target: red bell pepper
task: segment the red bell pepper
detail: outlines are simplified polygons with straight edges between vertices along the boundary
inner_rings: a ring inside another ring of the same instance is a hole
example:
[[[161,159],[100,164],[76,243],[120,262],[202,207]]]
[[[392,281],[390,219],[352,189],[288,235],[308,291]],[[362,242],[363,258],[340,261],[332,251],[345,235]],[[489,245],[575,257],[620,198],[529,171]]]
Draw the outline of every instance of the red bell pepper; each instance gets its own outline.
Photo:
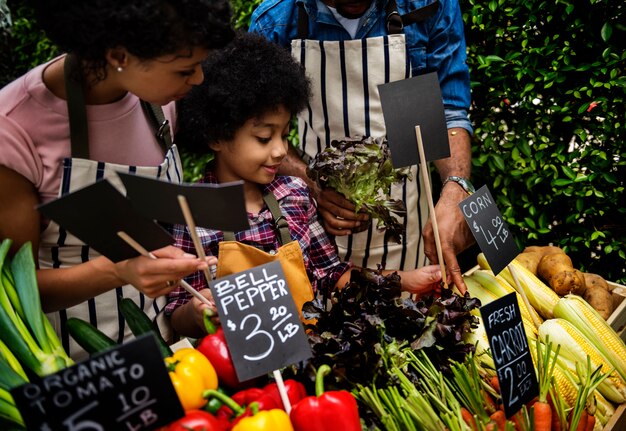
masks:
[[[218,376],[219,386],[225,386],[232,389],[237,389],[240,385],[230,353],[225,338],[224,333],[221,327],[217,327],[210,320],[213,314],[209,311],[204,313],[204,324],[208,335],[197,342],[196,349],[206,356],[214,367]]]
[[[252,415],[249,407],[252,403],[256,404],[259,411],[278,409],[285,410],[277,383],[270,383],[262,388],[252,388],[240,391],[231,396],[231,400],[243,408],[240,410],[234,410],[227,404],[224,405],[217,411],[216,416],[220,418],[236,422],[243,418]],[[303,384],[292,379],[284,380],[285,389],[291,405],[294,405],[307,395]],[[221,398],[211,392],[212,395]]]
[[[217,412],[216,416],[219,420],[228,424],[226,429],[230,430],[243,419],[252,416],[263,407],[263,411],[276,410],[275,403],[272,397],[269,395],[260,398],[263,405],[256,401],[251,401],[242,406],[241,404],[222,392],[214,390],[209,390],[204,393],[205,398],[217,398],[223,405]],[[240,392],[238,398],[246,400],[252,400],[258,392],[263,389],[254,388],[252,389]]]
[[[290,417],[295,431],[329,431],[333,430],[350,431],[362,431],[357,402],[353,395],[345,390],[324,392],[323,378],[330,372],[331,368],[327,365],[323,365],[317,370],[315,386],[317,395],[304,398],[291,409]]]
[[[170,424],[163,430],[168,431],[188,431],[192,430],[199,431],[225,431],[229,425],[227,421],[219,419],[207,412],[200,410],[188,410],[185,414],[185,416]]]
[[[250,388],[236,393],[231,396],[231,400],[241,408],[239,409],[233,409],[232,405],[226,403],[218,409],[216,415],[218,418],[225,419],[229,421],[236,421],[242,417],[248,416],[252,413],[246,407],[253,403],[257,403],[258,410],[270,410],[282,407],[282,404],[271,394],[260,388]],[[214,396],[223,401],[223,398],[211,393]]]
[[[303,384],[293,379],[289,379],[284,381],[285,388],[289,401],[292,406],[307,396],[306,390]],[[282,400],[278,386],[278,383],[273,382],[266,385],[263,389],[265,392],[271,395],[283,410],[285,409]]]

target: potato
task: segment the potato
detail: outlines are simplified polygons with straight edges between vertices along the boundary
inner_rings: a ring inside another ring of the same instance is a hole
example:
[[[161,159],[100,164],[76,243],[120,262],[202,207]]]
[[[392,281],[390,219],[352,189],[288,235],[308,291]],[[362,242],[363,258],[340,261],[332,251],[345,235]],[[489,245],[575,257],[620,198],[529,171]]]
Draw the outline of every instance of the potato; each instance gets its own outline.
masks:
[[[548,254],[557,253],[561,253],[565,254],[564,250],[562,248],[555,246],[547,245],[549,246],[530,246],[526,247],[523,251],[523,253],[531,252],[535,252],[539,253],[541,257],[542,257]]]
[[[583,297],[605,320],[610,317],[614,309],[613,304],[613,300],[609,291],[601,287],[596,286],[592,286],[587,288],[583,296]]]
[[[520,263],[527,269],[535,275],[537,275],[537,268],[540,260],[542,256],[539,251],[532,251],[526,252],[526,251],[519,254],[515,259]]]
[[[575,284],[571,292],[571,293],[579,296],[583,296],[587,288],[586,279],[585,281],[584,273],[578,270],[579,269],[574,269],[574,271],[577,275],[578,279],[582,279],[584,281],[581,283]]]
[[[584,291],[584,287],[585,279],[581,272],[575,269],[570,258],[566,254],[557,252],[545,255],[540,259],[537,271],[538,276],[544,280],[558,295],[562,296],[570,293],[573,291]]]
[[[582,273],[585,279],[585,283],[588,288],[593,287],[599,287],[603,288],[608,291],[610,291],[609,286],[605,279],[601,276],[597,274],[591,273]]]

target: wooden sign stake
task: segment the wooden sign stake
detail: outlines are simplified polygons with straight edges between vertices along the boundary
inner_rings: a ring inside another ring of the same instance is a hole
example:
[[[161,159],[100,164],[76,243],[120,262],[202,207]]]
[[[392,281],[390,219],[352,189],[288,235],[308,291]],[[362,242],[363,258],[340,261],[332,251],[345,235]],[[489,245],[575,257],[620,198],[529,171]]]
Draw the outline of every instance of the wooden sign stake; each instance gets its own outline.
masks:
[[[192,214],[185,196],[183,195],[178,195],[178,201],[182,211],[195,247],[197,255],[201,260],[206,261],[206,255],[203,248],[202,244],[198,236],[195,223]],[[203,271],[207,282],[207,286],[208,286],[212,278],[209,271],[208,267]]]
[[[437,222],[433,200],[429,172],[424,150],[421,133],[420,126],[415,126],[415,130],[418,146],[418,150],[420,162],[420,169],[424,183],[428,202],[431,220],[433,228],[438,259],[442,275],[442,281],[445,288],[448,288],[446,277],[445,263],[443,257]]]
[[[286,411],[287,415],[289,415],[292,407],[290,401],[288,397],[287,391],[283,381],[282,376],[279,370],[274,370],[273,375],[276,381],[280,396]]]
[[[149,252],[142,246],[126,233],[122,231],[118,231],[116,234],[134,249],[142,255],[148,257],[152,259],[158,259],[155,255]],[[215,306],[206,298],[185,281],[181,279],[180,284],[186,291],[198,299],[205,304],[211,307]]]

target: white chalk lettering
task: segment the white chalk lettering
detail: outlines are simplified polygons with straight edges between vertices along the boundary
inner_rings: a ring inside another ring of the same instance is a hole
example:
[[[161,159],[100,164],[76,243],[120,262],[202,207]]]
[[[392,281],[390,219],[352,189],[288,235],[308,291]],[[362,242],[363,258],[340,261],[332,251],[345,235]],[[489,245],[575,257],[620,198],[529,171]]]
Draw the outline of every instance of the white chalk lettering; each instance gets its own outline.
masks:
[[[505,323],[515,318],[516,314],[514,305],[510,304],[503,308],[497,310],[492,313],[488,315],[488,321],[491,327],[492,327],[501,323]]]
[[[482,210],[492,205],[492,202],[487,193],[482,194],[484,195],[478,197],[467,204],[462,205],[462,210],[466,217],[467,218],[471,218]]]
[[[492,355],[497,365],[500,365],[508,363],[517,358],[527,350],[527,342],[523,326],[521,322],[515,326],[506,330],[499,335],[491,338],[492,347]]]

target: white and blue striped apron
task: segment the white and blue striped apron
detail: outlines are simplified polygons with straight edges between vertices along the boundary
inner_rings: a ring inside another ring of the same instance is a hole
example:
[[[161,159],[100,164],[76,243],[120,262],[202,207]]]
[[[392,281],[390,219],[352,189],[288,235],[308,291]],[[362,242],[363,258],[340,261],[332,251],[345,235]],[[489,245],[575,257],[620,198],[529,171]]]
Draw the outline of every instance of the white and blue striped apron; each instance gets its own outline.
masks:
[[[378,89],[378,85],[409,78],[411,75],[404,33],[347,41],[323,41],[299,39],[292,41],[292,54],[305,68],[312,83],[312,97],[308,110],[303,111],[299,117],[300,149],[312,158],[329,145],[332,140],[360,136],[383,137],[386,133]],[[428,205],[425,191],[419,176],[419,166],[411,166],[411,180],[392,186],[392,197],[404,201],[408,214],[402,219],[407,231],[400,244],[385,241],[384,232],[378,232],[375,220],[366,231],[346,236],[337,236],[336,241],[341,258],[350,261],[359,266],[374,268],[379,264],[386,261],[386,268],[408,270],[423,266],[427,261],[423,251],[422,228],[428,217]]]
[[[158,326],[167,341],[173,336],[167,320],[161,317],[166,301],[165,297],[152,299],[144,295],[131,285],[118,287],[78,305],[47,315],[60,338],[65,349],[74,359],[79,360],[86,358],[87,354],[69,335],[65,327],[65,323],[69,317],[77,317],[89,322],[114,340],[120,343],[133,335],[118,310],[119,301],[123,298],[131,298],[153,321],[159,315]],[[59,195],[61,196],[93,183],[105,177],[119,189],[124,190],[121,182],[115,172],[127,172],[182,183],[182,169],[177,149],[174,145],[168,150],[164,163],[155,167],[127,166],[77,158],[66,158],[63,163],[63,172]],[[51,221],[41,236],[39,255],[40,268],[56,268],[71,267],[98,257],[98,253],[55,223]]]
[[[97,161],[89,159],[89,150],[86,111],[81,83],[71,78],[79,60],[69,54],[65,60],[66,85],[68,96],[68,109],[70,125],[71,157],[63,159],[63,170],[59,193],[60,197],[103,179],[108,179],[119,191],[126,192],[116,172],[125,172],[179,183],[183,181],[182,165],[177,148],[171,142],[168,122],[164,120],[162,111],[160,107],[141,102],[147,121],[151,123],[156,133],[153,139],[160,144],[166,158],[159,166],[131,166]],[[56,312],[47,314],[67,353],[75,360],[85,359],[88,355],[68,334],[65,323],[69,317],[79,318],[92,324],[119,344],[133,335],[119,312],[119,303],[122,298],[131,298],[158,326],[165,340],[171,340],[173,332],[162,312],[166,303],[166,297],[151,299],[130,285],[120,286],[72,307]],[[40,236],[39,257],[40,268],[58,268],[71,267],[91,260],[101,255],[51,220]]]

